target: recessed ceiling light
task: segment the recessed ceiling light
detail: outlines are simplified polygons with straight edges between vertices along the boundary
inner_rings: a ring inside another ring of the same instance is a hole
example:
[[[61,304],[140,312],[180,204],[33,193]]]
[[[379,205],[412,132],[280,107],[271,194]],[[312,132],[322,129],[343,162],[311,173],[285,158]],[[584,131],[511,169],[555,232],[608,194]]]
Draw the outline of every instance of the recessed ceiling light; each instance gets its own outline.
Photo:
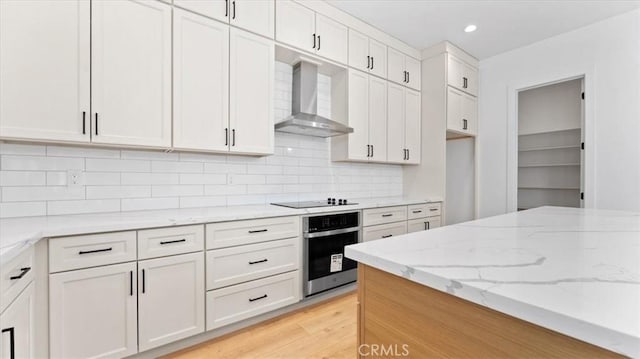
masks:
[[[468,33],[476,31],[477,27],[477,26],[472,24],[467,26],[466,26],[464,30],[464,31]]]

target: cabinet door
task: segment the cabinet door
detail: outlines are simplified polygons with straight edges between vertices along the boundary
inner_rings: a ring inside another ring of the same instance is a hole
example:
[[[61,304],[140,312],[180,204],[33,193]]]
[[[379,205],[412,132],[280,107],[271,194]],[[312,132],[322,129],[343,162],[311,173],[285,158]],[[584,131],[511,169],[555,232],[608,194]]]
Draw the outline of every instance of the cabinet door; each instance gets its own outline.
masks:
[[[230,7],[230,20],[231,24],[272,39],[274,38],[274,1],[268,0],[257,1],[255,0],[231,0]]]
[[[230,123],[230,151],[235,152],[253,154],[272,154],[274,150],[274,138],[273,99],[274,85],[275,51],[273,41],[261,37],[242,30],[231,28],[230,33],[230,107],[229,111]]]
[[[387,145],[387,159],[389,162],[404,163],[406,159],[405,134],[405,103],[404,94],[405,90],[403,86],[392,83],[388,83],[387,103],[388,103]]]
[[[387,81],[369,75],[369,142],[371,146],[371,155],[370,160],[375,161],[387,161]]]
[[[224,22],[228,22],[230,17],[228,5],[228,0],[173,0],[173,4],[180,7]]]
[[[463,74],[464,62],[456,57],[448,53],[447,58],[447,81],[448,85],[452,86],[458,89],[463,90],[464,86]]]
[[[369,107],[368,103],[369,99],[369,88],[368,75],[364,73],[354,70],[349,70],[348,85],[348,114],[349,126],[355,129],[353,133],[348,134],[348,147],[349,159],[367,161],[369,157]]]
[[[50,354],[51,358],[92,358],[123,357],[137,353],[137,302],[135,273],[137,268],[135,262],[112,265],[53,274],[49,278]]]
[[[316,27],[315,22],[315,12],[301,5],[290,0],[280,0],[276,2],[276,40],[289,45],[311,52],[315,51],[316,45],[314,37]]]
[[[463,130],[473,135],[477,134],[477,98],[467,94],[463,94],[462,99],[462,110],[463,126]],[[466,119],[466,129],[465,126],[465,121]]]
[[[319,14],[316,14],[316,20],[317,50],[317,54],[338,62],[347,64],[348,58],[348,28],[344,25]]]
[[[369,71],[370,66],[369,45],[369,40],[367,36],[354,30],[350,29],[348,31],[349,35],[348,50],[348,64],[352,67],[362,71]]]
[[[88,1],[3,1],[0,5],[0,138],[10,138],[86,142],[90,141],[89,130],[89,77],[90,49],[89,45],[90,9]]]
[[[371,62],[371,66],[370,73],[385,78],[387,77],[387,48],[384,44],[372,39],[369,39],[369,54],[372,58]]]
[[[34,288],[35,284],[32,281],[24,290],[0,316],[0,358],[6,359],[21,358],[34,358],[34,325],[33,327],[35,305]]]
[[[387,53],[387,67],[388,69],[387,74],[387,78],[391,81],[402,84],[406,84],[405,65],[404,63],[405,59],[405,55],[402,53],[390,47],[389,46]]]
[[[138,303],[139,313],[139,350],[143,351],[203,332],[205,325],[205,303],[204,252],[194,253],[141,261],[138,265],[139,273]]]
[[[447,87],[447,129],[460,132],[464,132],[463,127],[462,109],[463,93],[451,87]]]
[[[421,68],[420,61],[406,55],[405,60],[405,68],[407,72],[407,84],[409,87],[419,91],[420,90],[421,74]]]
[[[474,67],[464,62],[463,73],[463,80],[466,79],[466,84],[465,91],[472,95],[477,96],[478,92],[478,70]]]
[[[229,26],[207,18],[176,8],[174,12],[173,77],[173,147],[179,149],[228,151],[228,144],[229,64]]]
[[[419,164],[421,159],[421,104],[420,106],[421,99],[420,92],[409,89],[405,89],[404,103],[405,113],[405,146],[407,150],[407,160],[404,162],[411,164]]]
[[[92,110],[93,116],[92,141],[98,143],[161,147],[169,147],[171,143],[171,5],[153,1],[119,1],[97,0],[92,2]]]

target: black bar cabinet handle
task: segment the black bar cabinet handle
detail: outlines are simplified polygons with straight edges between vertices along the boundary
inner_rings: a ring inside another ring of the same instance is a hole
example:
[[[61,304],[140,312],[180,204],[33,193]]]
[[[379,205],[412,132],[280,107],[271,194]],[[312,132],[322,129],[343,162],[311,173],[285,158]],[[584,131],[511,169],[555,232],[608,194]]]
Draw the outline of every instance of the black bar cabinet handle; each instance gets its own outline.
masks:
[[[83,111],[82,114],[82,134],[85,135],[86,133],[86,111]]]
[[[130,271],[130,296],[133,296],[133,271]]]
[[[78,254],[81,255],[95,253],[112,251],[113,248],[111,247],[107,248],[93,250],[85,251],[79,251]]]
[[[374,157],[374,145],[371,145],[371,157]]]
[[[15,327],[11,327],[11,328],[2,329],[2,334],[6,333],[4,332],[9,332],[10,338],[10,359],[15,359]]]
[[[371,68],[369,69],[373,70],[374,68],[374,57],[371,57]]]
[[[232,129],[232,146],[235,146],[236,144],[236,137],[235,133],[236,133],[235,129]]]
[[[142,269],[142,293],[144,294],[146,290],[146,280],[145,269]]]
[[[468,125],[467,124],[467,120],[465,119],[463,119],[463,129],[466,130],[467,130]]]
[[[232,19],[235,19],[236,17],[236,1],[232,1],[232,5],[233,9]]]
[[[428,210],[432,211],[436,211],[439,209],[437,208],[431,208]]]
[[[426,223],[426,229],[429,230],[430,228],[430,223],[428,220]]]
[[[321,46],[321,36],[319,35],[317,36],[318,40],[318,46],[317,50],[320,50]]]
[[[259,230],[250,230],[247,232],[251,234],[256,233],[261,233],[266,232],[269,230],[267,229],[261,229]]]
[[[412,213],[416,214],[421,213],[422,213],[422,210],[413,210]]]
[[[407,149],[407,160],[410,160],[410,151],[411,150]]]
[[[394,236],[391,234],[387,234],[389,235],[384,235],[380,238],[388,238]]]
[[[370,60],[371,58],[368,54],[367,59],[367,69],[371,69]]]
[[[178,240],[162,241],[160,243],[161,245],[177,243],[186,242],[186,239],[180,239]]]
[[[225,128],[225,146],[228,146],[229,136],[228,132],[228,128]]]
[[[463,88],[465,88],[466,89],[468,85],[468,81],[466,77],[463,77]]]
[[[253,298],[249,298],[249,302],[253,302],[258,300],[263,299],[268,297],[267,294],[265,294],[259,297]]]
[[[228,17],[228,10],[229,12],[228,4],[228,0],[225,0],[225,17]]]
[[[316,46],[316,35],[314,32],[313,37],[313,47],[315,50]]]
[[[367,157],[370,157],[370,145],[367,145]]]
[[[31,269],[31,267],[22,267],[24,268],[20,268],[21,273],[19,275],[13,276],[10,277],[10,280],[17,280],[23,278]]]
[[[382,217],[389,217],[393,216],[393,214],[383,214]]]
[[[96,137],[98,134],[98,114],[96,111],[95,116],[95,127],[96,125],[95,132]]]
[[[411,72],[407,71],[407,83],[410,83],[410,73]]]
[[[260,260],[256,261],[251,261],[247,263],[251,265],[255,264],[262,263],[263,263],[268,261],[269,260],[265,258],[265,259]]]

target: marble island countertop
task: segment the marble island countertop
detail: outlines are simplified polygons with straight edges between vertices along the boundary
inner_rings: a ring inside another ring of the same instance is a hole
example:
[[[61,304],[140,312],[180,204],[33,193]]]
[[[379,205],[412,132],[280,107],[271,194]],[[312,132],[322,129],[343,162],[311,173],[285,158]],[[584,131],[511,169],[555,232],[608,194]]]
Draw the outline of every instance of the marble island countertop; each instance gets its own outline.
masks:
[[[640,213],[600,210],[553,207],[543,207],[489,218],[346,247],[345,256],[368,265],[555,331],[627,356],[640,357]]]
[[[336,211],[352,210],[433,202],[437,202],[441,200],[420,200],[397,197],[381,198],[353,199],[354,205],[300,209],[293,209],[271,205],[258,205],[159,210],[92,214],[12,218],[0,220],[0,262],[5,262],[14,257],[27,247],[44,238],[105,232],[131,230],[228,221],[296,215],[302,215]]]

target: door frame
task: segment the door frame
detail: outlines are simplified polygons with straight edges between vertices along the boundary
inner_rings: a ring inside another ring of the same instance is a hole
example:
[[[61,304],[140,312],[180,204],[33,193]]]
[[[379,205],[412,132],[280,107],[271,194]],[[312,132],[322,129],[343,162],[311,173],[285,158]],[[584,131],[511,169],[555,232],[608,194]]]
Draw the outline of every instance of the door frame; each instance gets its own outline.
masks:
[[[585,149],[581,151],[581,192],[584,193],[584,198],[581,202],[582,208],[594,208],[596,203],[595,180],[595,150],[596,144],[594,130],[595,112],[593,99],[596,97],[594,79],[594,68],[587,68],[582,71],[549,75],[545,77],[522,82],[516,85],[507,86],[507,164],[506,213],[517,211],[518,177],[518,96],[519,92],[541,87],[578,79],[582,79],[582,88],[585,94],[585,98],[582,102],[582,132],[582,140],[585,144]]]

